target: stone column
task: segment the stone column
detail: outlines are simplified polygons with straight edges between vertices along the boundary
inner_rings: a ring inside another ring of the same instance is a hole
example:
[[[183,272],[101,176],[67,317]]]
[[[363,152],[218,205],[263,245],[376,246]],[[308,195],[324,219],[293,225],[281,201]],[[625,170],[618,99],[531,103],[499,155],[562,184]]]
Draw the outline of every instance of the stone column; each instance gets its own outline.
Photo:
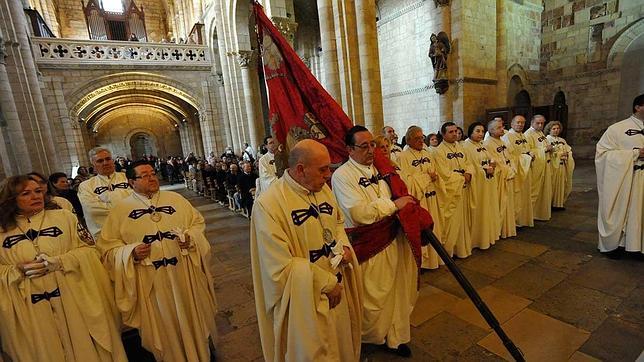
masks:
[[[244,100],[249,130],[249,142],[254,149],[257,149],[260,144],[265,132],[262,119],[262,114],[260,102],[260,96],[258,88],[258,79],[256,66],[257,64],[256,59],[257,55],[257,51],[246,51],[240,50],[238,56],[238,61],[241,68],[244,96]]]
[[[211,104],[210,89],[210,85],[208,80],[204,80],[201,82],[202,88],[202,95],[203,109],[199,109],[199,118],[201,122],[202,137],[206,157],[211,151],[216,151],[218,147],[217,146],[216,136],[214,128],[213,105]]]
[[[225,93],[223,73],[222,74],[220,70],[216,75],[216,81],[217,89],[216,93],[219,99],[220,105],[219,120],[225,131],[225,136],[223,138],[222,153],[226,146],[233,146],[233,138],[229,120],[228,109],[226,102],[226,97]]]
[[[338,57],[336,45],[336,31],[335,27],[332,0],[317,0],[318,13],[319,17],[321,45],[322,50],[320,54],[321,60],[321,68],[323,68],[321,83],[327,91],[338,103],[342,102],[338,64]]]
[[[21,127],[20,122],[6,68],[6,54],[5,41],[0,33],[0,158],[2,162],[4,176],[9,176],[26,173],[32,171],[32,166],[30,158],[27,152],[27,147]]]
[[[384,119],[383,114],[382,93],[380,71],[377,33],[376,22],[376,11],[375,0],[355,0],[356,8],[356,20],[359,50],[360,74],[361,78],[364,120],[365,127],[376,133],[383,127]]]
[[[72,118],[66,104],[64,96],[63,79],[59,77],[51,79],[50,86],[57,106],[58,116],[58,120],[52,120],[59,123],[66,138],[68,154],[69,159],[62,161],[64,171],[71,171],[71,167],[89,164],[89,160],[87,150],[83,141],[81,132],[78,120]]]
[[[4,15],[10,12],[11,16],[0,19],[0,28],[7,29],[6,38],[12,41],[12,48],[7,52],[10,57],[7,61],[7,73],[11,82],[15,82],[17,87],[14,88],[14,97],[20,97],[16,106],[20,118],[20,122],[26,142],[30,145],[29,152],[33,169],[46,173],[55,172],[59,166],[55,157],[55,152],[52,142],[53,138],[50,125],[45,108],[36,66],[33,58],[28,36],[26,29],[28,28],[21,0],[5,0],[0,5],[3,9]]]

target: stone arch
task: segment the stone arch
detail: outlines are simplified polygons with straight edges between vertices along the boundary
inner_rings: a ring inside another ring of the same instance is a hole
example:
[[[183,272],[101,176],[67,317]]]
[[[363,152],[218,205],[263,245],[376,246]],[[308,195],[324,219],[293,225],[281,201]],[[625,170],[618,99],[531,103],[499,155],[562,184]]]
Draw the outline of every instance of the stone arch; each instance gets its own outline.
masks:
[[[618,105],[617,113],[622,119],[628,117],[632,114],[632,101],[638,95],[644,93],[644,62],[641,61],[644,59],[644,30],[629,43],[628,47],[624,50],[622,63],[619,68],[620,72],[620,79]]]
[[[626,27],[619,33],[615,36],[607,57],[607,68],[619,68],[622,64],[624,54],[629,46],[636,38],[644,33],[644,17],[635,21]]]
[[[566,104],[566,100],[565,93],[561,90],[559,90],[555,95],[553,98],[553,104],[556,105],[564,105]]]
[[[552,107],[551,120],[556,120],[562,123],[563,129],[560,135],[565,138],[567,134],[568,122],[568,106],[566,102],[566,98],[565,93],[561,90],[557,91],[553,98],[553,103]]]
[[[78,116],[80,111],[101,95],[112,92],[121,87],[122,88],[128,87],[136,89],[153,89],[166,94],[176,96],[182,99],[191,105],[196,109],[202,109],[202,103],[191,95],[199,93],[190,87],[175,79],[151,73],[135,72],[127,72],[107,75],[88,82],[81,86],[71,93],[68,99],[67,105],[72,117]]]
[[[156,136],[152,131],[145,129],[137,129],[130,131],[124,140],[125,146],[129,146],[131,159],[135,160],[139,158],[144,154],[158,155],[159,153],[158,147],[159,143]],[[149,150],[145,149],[140,155],[137,149],[137,145],[136,145],[138,136],[147,139],[150,143],[149,153],[146,152]]]
[[[509,79],[506,98],[508,106],[512,106],[515,102],[515,98],[520,92],[524,90],[528,92],[526,85],[528,82],[528,77],[526,72],[524,68],[516,63],[508,68],[508,79]]]

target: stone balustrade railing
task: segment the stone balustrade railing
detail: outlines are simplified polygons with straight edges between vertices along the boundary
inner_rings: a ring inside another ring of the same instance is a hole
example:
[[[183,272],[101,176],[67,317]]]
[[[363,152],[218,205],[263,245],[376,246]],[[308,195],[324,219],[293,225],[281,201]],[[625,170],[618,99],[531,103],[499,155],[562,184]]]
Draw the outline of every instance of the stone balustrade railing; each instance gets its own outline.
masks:
[[[206,46],[193,44],[153,43],[113,41],[64,39],[54,38],[45,38],[31,37],[37,64],[57,65],[61,66],[70,65],[148,65],[161,66],[165,65],[178,66],[211,66],[210,54]]]

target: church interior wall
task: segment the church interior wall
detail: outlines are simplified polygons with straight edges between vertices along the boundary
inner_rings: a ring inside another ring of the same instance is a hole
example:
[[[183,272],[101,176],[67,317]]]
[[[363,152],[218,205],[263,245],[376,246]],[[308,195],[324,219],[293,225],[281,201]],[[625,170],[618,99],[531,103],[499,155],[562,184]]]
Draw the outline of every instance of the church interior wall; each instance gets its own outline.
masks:
[[[110,119],[105,124],[98,128],[98,132],[94,136],[96,145],[105,147],[111,150],[114,158],[119,156],[132,158],[131,137],[138,133],[146,133],[153,136],[155,148],[157,152],[156,156],[164,158],[170,156],[182,155],[181,143],[178,132],[173,125],[172,121],[155,112],[135,107],[129,107],[126,114],[122,114]]]
[[[644,27],[640,26],[644,13],[644,4],[638,0],[598,1],[593,0],[568,2],[562,1],[547,0],[542,15],[541,78],[535,82],[537,89],[537,98],[540,104],[548,104],[556,92],[560,90],[566,93],[569,112],[569,120],[567,137],[580,157],[591,157],[594,153],[594,144],[609,125],[623,118],[631,109],[621,109],[619,100],[621,75],[619,62],[611,62],[609,51],[625,30],[633,26],[637,27],[629,37],[626,45],[639,34],[644,33]],[[637,94],[631,94],[628,98],[632,101]],[[619,57],[626,50],[621,48],[621,54],[613,55]],[[638,93],[644,92],[644,87],[640,87]]]
[[[439,108],[439,96],[431,86],[433,73],[431,60],[428,56],[431,34],[442,30],[441,18],[434,15],[436,10],[432,1],[396,0],[378,0],[379,18],[377,25],[383,102],[384,124],[394,127],[401,137],[408,127],[415,124],[421,127],[427,132],[434,132],[440,127],[441,119]]]

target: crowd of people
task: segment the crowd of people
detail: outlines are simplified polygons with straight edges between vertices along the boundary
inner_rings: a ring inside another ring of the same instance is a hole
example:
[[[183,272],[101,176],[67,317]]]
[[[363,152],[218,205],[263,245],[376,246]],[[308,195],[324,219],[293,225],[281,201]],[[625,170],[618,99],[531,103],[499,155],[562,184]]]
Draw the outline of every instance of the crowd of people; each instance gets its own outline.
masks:
[[[66,360],[115,361],[135,360],[140,361],[210,361],[214,346],[216,301],[210,273],[210,244],[204,235],[205,225],[203,217],[185,198],[173,192],[160,190],[156,158],[150,157],[133,162],[123,158],[113,159],[109,150],[97,146],[88,153],[95,176],[82,167],[71,185],[65,173],[54,173],[47,178],[35,172],[6,178],[0,186],[0,239],[3,243],[0,253],[0,338],[2,355],[13,361],[62,361]]]
[[[427,136],[419,126],[408,127],[402,145],[393,127],[384,127],[378,136],[362,126],[351,127],[345,138],[349,159],[332,173],[329,151],[323,144],[307,138],[289,149],[287,169],[279,175],[275,165],[275,139],[266,137],[260,155],[247,145],[239,156],[229,149],[219,156],[158,159],[151,157],[133,162],[125,158],[113,159],[110,150],[100,147],[90,150],[91,170],[82,167],[72,181],[63,172],[45,176],[36,172],[7,178],[0,184],[0,338],[3,355],[14,361],[65,360],[209,361],[214,355],[216,301],[210,270],[210,243],[205,237],[205,219],[182,195],[160,189],[159,173],[174,182],[176,170],[186,182],[200,179],[202,186],[211,183],[222,203],[230,196],[251,214],[250,236],[251,266],[258,324],[265,360],[359,360],[362,343],[377,345],[402,357],[411,357],[410,316],[416,302],[419,271],[439,268],[442,262],[434,250],[420,241],[410,230],[402,230],[403,216],[426,220],[451,257],[467,258],[474,248],[487,249],[500,239],[514,236],[518,227],[534,227],[534,220],[549,221],[553,210],[563,209],[571,190],[574,161],[571,148],[561,136],[563,124],[534,115],[527,130],[524,116],[514,116],[507,131],[502,119],[472,123],[464,134],[453,122],[443,123],[439,133]],[[642,194],[644,182],[644,94],[634,100],[633,116],[608,128],[597,145],[600,251],[642,251]],[[132,344],[127,335],[138,337]]]
[[[515,116],[511,121],[511,129],[505,130],[502,119],[495,119],[487,124],[476,122],[470,125],[465,135],[453,122],[443,123],[439,133],[426,136],[419,126],[407,128],[403,144],[398,144],[398,137],[393,127],[384,127],[378,136],[362,126],[353,126],[344,139],[350,159],[332,173],[329,153],[323,145],[313,140],[300,141],[290,152],[287,171],[279,178],[275,177],[256,202],[251,221],[251,259],[259,327],[265,360],[280,360],[287,356],[298,356],[305,361],[321,355],[330,360],[356,360],[362,343],[378,345],[402,357],[410,357],[410,316],[416,301],[418,270],[438,268],[443,263],[432,246],[421,246],[405,236],[394,217],[411,203],[431,213],[434,234],[441,240],[450,257],[467,258],[474,248],[487,249],[500,239],[515,236],[517,227],[533,227],[535,220],[550,220],[552,209],[562,209],[571,190],[574,161],[571,148],[560,136],[562,124],[556,121],[545,124],[544,116],[534,115],[526,132],[524,116]],[[378,151],[386,157],[388,166],[396,170],[409,194],[393,197],[394,191],[374,164]],[[304,328],[314,314],[317,328]]]

